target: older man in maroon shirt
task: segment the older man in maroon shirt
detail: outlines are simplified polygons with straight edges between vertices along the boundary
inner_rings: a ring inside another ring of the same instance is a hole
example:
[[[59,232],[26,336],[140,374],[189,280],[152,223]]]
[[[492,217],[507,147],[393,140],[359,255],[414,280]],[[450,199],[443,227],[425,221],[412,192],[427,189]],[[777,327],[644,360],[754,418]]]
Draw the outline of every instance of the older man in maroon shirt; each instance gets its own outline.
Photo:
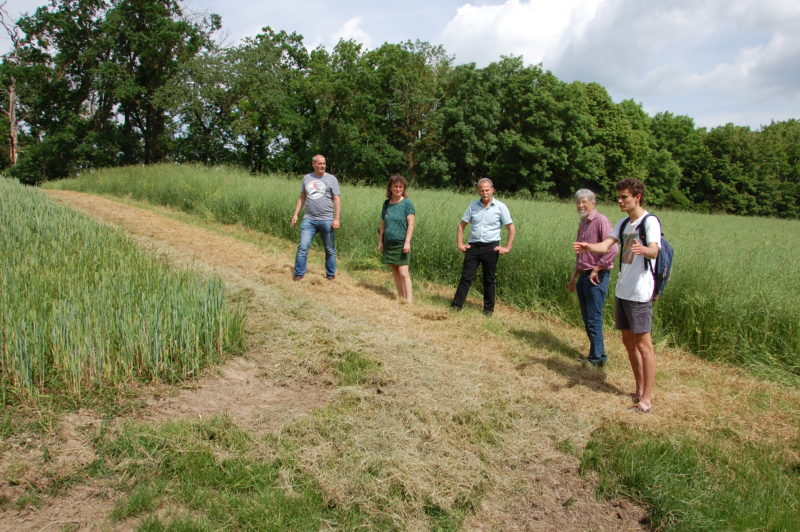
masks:
[[[604,346],[603,327],[603,309],[609,285],[610,274],[617,251],[617,247],[615,243],[605,254],[601,255],[585,252],[577,252],[576,265],[571,277],[568,288],[570,292],[577,292],[582,317],[590,344],[590,349],[587,359],[589,364],[601,368],[607,360]],[[599,243],[611,235],[612,227],[608,218],[596,210],[596,198],[594,193],[587,189],[580,189],[575,194],[576,209],[580,216],[577,239],[578,242]]]

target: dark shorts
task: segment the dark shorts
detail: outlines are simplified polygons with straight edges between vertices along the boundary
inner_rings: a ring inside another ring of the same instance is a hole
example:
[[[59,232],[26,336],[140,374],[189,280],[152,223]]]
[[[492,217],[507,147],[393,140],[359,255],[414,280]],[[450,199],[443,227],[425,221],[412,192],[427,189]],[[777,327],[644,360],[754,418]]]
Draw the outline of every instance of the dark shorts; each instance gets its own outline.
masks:
[[[650,333],[652,326],[652,301],[644,302],[638,302],[616,298],[615,315],[615,328],[619,330],[629,330],[635,334]]]
[[[384,249],[381,260],[382,264],[399,265],[409,265],[411,253],[403,253],[403,244],[390,244],[384,243]]]

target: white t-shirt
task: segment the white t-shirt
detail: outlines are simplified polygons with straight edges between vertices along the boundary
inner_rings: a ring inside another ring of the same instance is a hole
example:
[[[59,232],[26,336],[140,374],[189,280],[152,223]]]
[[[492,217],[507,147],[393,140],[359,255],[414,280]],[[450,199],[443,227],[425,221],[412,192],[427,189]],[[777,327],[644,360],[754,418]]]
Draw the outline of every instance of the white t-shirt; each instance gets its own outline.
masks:
[[[620,242],[621,267],[615,290],[616,297],[626,300],[640,302],[647,302],[651,300],[654,292],[654,280],[650,269],[645,267],[644,260],[651,261],[650,267],[654,266],[653,261],[641,255],[635,255],[631,249],[633,242],[639,238],[639,225],[648,213],[646,211],[636,221],[629,222],[625,228],[625,232],[620,239],[619,231],[625,218],[621,219],[616,223],[611,235]],[[655,216],[651,216],[646,223],[646,232],[647,242],[657,242],[660,250],[661,244],[661,229],[659,221]],[[647,245],[643,241],[641,245]]]

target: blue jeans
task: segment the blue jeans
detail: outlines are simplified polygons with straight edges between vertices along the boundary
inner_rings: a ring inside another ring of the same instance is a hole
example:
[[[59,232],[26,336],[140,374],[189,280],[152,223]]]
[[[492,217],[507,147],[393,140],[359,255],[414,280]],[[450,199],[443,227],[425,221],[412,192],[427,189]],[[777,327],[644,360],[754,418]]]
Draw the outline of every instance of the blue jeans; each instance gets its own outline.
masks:
[[[576,284],[576,291],[586,332],[590,342],[590,349],[588,357],[589,362],[596,363],[604,363],[607,357],[604,348],[603,325],[603,309],[610,281],[610,271],[602,270],[598,273],[600,281],[596,286],[591,283],[589,272],[580,272]]]
[[[294,271],[295,276],[305,276],[308,251],[315,233],[320,233],[325,251],[325,263],[326,275],[329,277],[334,276],[336,271],[336,253],[334,237],[334,231],[332,227],[332,220],[314,220],[307,218],[303,218],[300,228],[300,241],[297,248]]]

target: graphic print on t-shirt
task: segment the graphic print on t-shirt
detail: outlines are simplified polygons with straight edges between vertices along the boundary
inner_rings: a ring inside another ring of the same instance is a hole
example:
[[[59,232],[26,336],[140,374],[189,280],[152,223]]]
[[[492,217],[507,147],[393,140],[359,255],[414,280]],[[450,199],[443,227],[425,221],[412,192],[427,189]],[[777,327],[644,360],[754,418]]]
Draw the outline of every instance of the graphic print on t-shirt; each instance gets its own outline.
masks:
[[[632,246],[638,237],[638,233],[634,232],[635,233],[629,233],[623,234],[623,244],[621,254],[621,260],[622,264],[631,264],[634,258],[634,254],[632,250]]]
[[[306,186],[306,193],[309,198],[314,199],[318,199],[324,196],[327,188],[325,184],[322,180],[312,179]]]

